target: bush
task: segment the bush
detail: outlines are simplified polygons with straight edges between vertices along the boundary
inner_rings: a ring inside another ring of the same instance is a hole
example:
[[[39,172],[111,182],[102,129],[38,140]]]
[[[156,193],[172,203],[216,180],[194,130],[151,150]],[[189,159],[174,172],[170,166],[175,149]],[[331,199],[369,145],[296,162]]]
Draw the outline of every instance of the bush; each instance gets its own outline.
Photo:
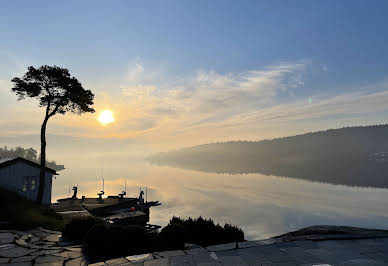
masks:
[[[157,246],[155,245],[156,239],[155,234],[147,232],[142,226],[134,225],[125,226],[119,225],[95,224],[88,232],[85,238],[85,250],[88,255],[96,259],[104,260],[124,256],[147,253],[155,250]]]
[[[200,217],[196,219],[189,218],[185,220],[178,217],[173,217],[170,221],[169,225],[181,225],[184,229],[184,242],[189,243],[196,244],[202,246],[207,246],[211,245],[227,243],[237,241],[244,241],[244,234],[242,230],[235,226],[226,223],[223,227],[218,224],[217,225],[210,219],[204,219]]]
[[[185,236],[186,234],[185,229],[182,225],[178,224],[170,224],[168,225],[162,229],[159,235],[159,245],[162,249],[167,250],[185,249],[184,248],[185,240]]]
[[[19,229],[24,229],[35,228],[40,226],[48,229],[55,230],[62,230],[64,226],[64,222],[61,216],[48,206],[38,204],[23,197],[14,192],[1,188],[0,189],[0,200],[1,204],[0,219],[1,222],[9,222],[9,227]]]
[[[98,224],[102,224],[105,222],[104,221],[98,218],[94,217],[84,217],[80,218],[75,218],[70,221],[65,227],[62,233],[64,237],[70,239],[70,240],[81,241],[83,240],[88,232],[94,225]]]
[[[114,225],[105,223],[98,219],[94,218],[80,219],[72,220],[66,227],[64,231],[64,236],[72,236],[72,239],[82,239],[84,244],[84,250],[87,255],[92,258],[100,261],[125,256],[167,250],[184,249],[184,243],[191,243],[203,246],[226,243],[244,240],[244,234],[241,229],[229,224],[223,226],[217,225],[210,219],[204,219],[201,217],[194,219],[190,218],[186,220],[177,217],[173,217],[168,225],[162,229],[159,234],[155,233],[147,232],[144,227],[137,225]],[[86,237],[79,237],[84,235]]]

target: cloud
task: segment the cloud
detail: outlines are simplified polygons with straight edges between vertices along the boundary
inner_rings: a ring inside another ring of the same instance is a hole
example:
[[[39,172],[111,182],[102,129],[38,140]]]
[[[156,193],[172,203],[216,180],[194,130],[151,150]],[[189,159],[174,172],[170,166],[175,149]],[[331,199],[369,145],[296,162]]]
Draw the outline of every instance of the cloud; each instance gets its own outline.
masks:
[[[301,61],[284,63],[237,73],[220,73],[213,70],[200,70],[184,76],[172,76],[156,68],[149,68],[138,59],[129,66],[124,76],[118,95],[112,90],[100,91],[96,93],[95,106],[96,114],[55,116],[50,121],[47,133],[76,136],[84,136],[96,138],[108,138],[135,139],[144,143],[168,146],[172,143],[177,146],[190,145],[207,142],[235,139],[259,139],[276,137],[333,127],[341,119],[363,118],[375,113],[388,111],[388,83],[376,84],[365,87],[353,88],[351,93],[343,93],[322,96],[309,93],[309,100],[304,96],[297,98],[301,91],[306,93],[304,78],[310,63]],[[25,123],[25,132],[33,133],[41,122],[42,110],[33,105],[24,103],[7,108],[7,118],[2,120],[3,134],[16,133]],[[109,126],[102,128],[97,121],[99,111],[105,109],[113,110],[116,121]],[[27,109],[35,114],[31,118],[23,120]],[[0,81],[0,89],[5,86]],[[371,123],[377,119],[366,120]]]
[[[231,73],[227,74],[220,74],[214,71],[207,71],[201,70],[190,76],[173,79],[162,84],[155,83],[147,86],[142,85],[136,86],[122,86],[122,92],[128,105],[130,105],[141,111],[142,115],[177,121],[184,124],[200,123],[209,119],[218,119],[222,120],[231,115],[245,112],[247,110],[270,103],[279,93],[283,93],[289,89],[293,89],[304,85],[300,78],[304,68],[304,64],[300,63],[293,64],[284,64],[277,66],[269,67],[263,70],[253,70],[235,74]],[[144,67],[136,66],[136,69],[142,69],[144,72]],[[129,75],[133,76],[134,71],[131,70]],[[143,83],[140,79],[136,82]]]

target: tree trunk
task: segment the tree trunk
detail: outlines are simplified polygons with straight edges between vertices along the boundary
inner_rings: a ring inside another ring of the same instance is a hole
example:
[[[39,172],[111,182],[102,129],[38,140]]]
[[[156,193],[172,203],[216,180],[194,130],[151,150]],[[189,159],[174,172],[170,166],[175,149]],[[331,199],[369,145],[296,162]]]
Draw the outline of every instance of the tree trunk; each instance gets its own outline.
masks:
[[[41,156],[40,169],[39,184],[37,197],[37,201],[38,203],[42,203],[44,194],[45,186],[45,181],[46,161],[46,139],[45,135],[47,122],[49,117],[46,115],[41,127]]]

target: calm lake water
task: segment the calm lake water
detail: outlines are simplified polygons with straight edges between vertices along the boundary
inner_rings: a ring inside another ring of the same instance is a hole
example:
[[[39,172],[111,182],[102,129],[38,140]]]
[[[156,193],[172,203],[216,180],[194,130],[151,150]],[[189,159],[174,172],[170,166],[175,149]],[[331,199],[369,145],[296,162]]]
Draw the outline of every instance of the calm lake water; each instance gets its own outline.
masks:
[[[196,217],[201,216],[212,219],[220,223],[231,223],[240,227],[244,230],[247,239],[261,239],[271,237],[308,226],[322,224],[356,226],[374,228],[388,229],[388,190],[384,189],[352,187],[311,182],[285,177],[267,176],[258,174],[235,175],[206,173],[151,165],[140,159],[128,163],[116,162],[104,167],[105,189],[107,195],[115,195],[122,191],[126,179],[127,197],[138,197],[139,187],[148,187],[148,200],[159,200],[163,205],[151,208],[151,223],[165,226],[173,215],[184,217]],[[97,192],[102,189],[101,168],[83,168],[66,165],[69,169],[62,171],[53,184],[53,201],[59,198],[67,197],[69,192],[69,186],[79,185],[79,198],[83,195],[95,197]]]

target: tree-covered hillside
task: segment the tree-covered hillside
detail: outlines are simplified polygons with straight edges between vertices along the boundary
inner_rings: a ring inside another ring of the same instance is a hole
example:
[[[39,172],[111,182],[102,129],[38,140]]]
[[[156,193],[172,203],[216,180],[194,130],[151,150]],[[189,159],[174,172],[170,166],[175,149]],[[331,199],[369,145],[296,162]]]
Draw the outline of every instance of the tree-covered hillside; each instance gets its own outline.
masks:
[[[9,149],[5,146],[4,148],[0,148],[0,158],[9,157],[21,157],[35,162],[39,164],[40,164],[40,157],[35,149],[31,148],[27,148],[17,147]],[[46,166],[53,169],[57,171],[65,169],[63,165],[59,165],[54,161],[46,161]]]
[[[307,179],[313,181],[327,182],[337,184],[361,186],[388,187],[388,125],[377,125],[374,126],[341,128],[270,140],[256,141],[234,141],[201,145],[164,153],[160,153],[147,158],[151,163],[209,172],[238,174],[247,173],[258,173]]]

